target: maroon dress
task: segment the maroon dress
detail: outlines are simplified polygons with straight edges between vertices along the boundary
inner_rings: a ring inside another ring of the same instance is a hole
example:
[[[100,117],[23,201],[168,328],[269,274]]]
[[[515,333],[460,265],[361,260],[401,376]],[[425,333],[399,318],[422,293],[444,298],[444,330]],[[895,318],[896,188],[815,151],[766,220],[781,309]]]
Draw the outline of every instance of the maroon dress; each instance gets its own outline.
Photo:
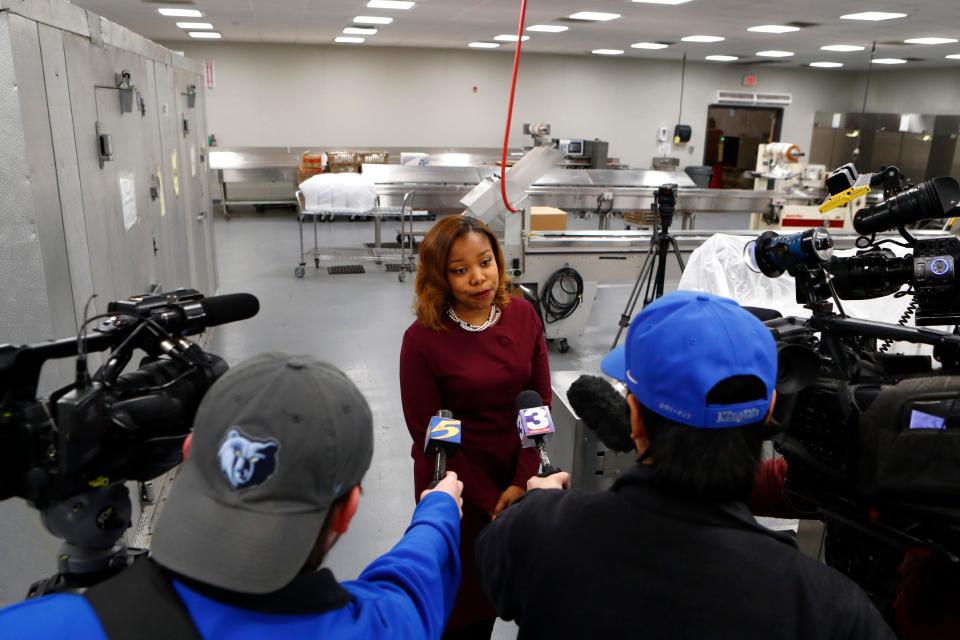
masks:
[[[434,459],[423,454],[426,426],[439,409],[449,409],[462,424],[462,443],[460,449],[447,463],[447,468],[456,472],[464,484],[460,554],[462,565],[462,582],[448,628],[455,629],[476,622],[497,617],[493,608],[481,591],[474,572],[473,547],[478,533],[490,520],[490,516],[502,492],[512,484],[525,489],[527,479],[537,473],[540,460],[534,448],[521,449],[516,427],[515,399],[524,389],[536,390],[548,406],[552,399],[547,352],[542,325],[532,305],[523,299],[513,298],[496,325],[482,332],[469,332],[444,316],[444,331],[433,331],[415,322],[405,331],[400,358],[400,380],[403,409],[408,429],[413,439],[411,454],[414,461],[414,486],[416,500],[432,479]]]

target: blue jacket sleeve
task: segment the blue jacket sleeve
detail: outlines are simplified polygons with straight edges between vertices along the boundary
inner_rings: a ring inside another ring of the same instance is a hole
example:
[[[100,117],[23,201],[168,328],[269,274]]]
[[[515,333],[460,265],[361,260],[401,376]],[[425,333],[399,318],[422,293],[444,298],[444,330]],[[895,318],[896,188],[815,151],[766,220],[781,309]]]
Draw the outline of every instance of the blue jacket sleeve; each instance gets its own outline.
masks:
[[[388,552],[369,565],[355,582],[346,582],[343,586],[349,590],[353,587],[373,588],[387,597],[378,597],[373,604],[378,610],[381,620],[387,621],[398,637],[423,638],[440,638],[454,603],[460,580],[461,569],[458,549],[460,540],[460,519],[457,506],[451,497],[442,493],[431,493],[426,496],[416,508],[410,525],[401,540]]]

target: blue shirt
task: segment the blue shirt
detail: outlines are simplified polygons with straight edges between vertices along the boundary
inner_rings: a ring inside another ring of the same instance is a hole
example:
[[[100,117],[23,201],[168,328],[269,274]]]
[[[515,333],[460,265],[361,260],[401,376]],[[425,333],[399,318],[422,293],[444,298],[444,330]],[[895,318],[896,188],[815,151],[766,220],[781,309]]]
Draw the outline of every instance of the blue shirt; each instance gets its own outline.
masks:
[[[207,639],[228,637],[232,640],[279,637],[289,640],[304,638],[439,638],[455,601],[461,571],[458,552],[460,522],[456,503],[443,493],[432,493],[420,502],[403,537],[393,549],[370,564],[356,580],[340,584],[352,596],[345,606],[322,613],[282,614],[252,611],[212,599],[174,579],[174,586],[201,635]],[[0,611],[0,638],[73,639],[106,640],[106,636],[93,609],[82,596],[75,594],[54,594],[16,604]]]

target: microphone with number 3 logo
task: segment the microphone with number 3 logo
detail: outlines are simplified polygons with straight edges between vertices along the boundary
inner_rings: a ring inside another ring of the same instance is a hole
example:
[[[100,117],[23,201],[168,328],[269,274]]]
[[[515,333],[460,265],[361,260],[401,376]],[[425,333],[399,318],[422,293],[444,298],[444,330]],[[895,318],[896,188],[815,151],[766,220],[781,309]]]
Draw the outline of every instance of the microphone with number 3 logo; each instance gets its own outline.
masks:
[[[541,471],[537,476],[546,477],[562,470],[552,465],[545,449],[545,441],[555,430],[549,408],[543,404],[542,398],[536,391],[527,390],[519,394],[516,400],[516,407],[518,412],[517,423],[518,432],[521,439],[522,447],[537,447],[541,463]]]

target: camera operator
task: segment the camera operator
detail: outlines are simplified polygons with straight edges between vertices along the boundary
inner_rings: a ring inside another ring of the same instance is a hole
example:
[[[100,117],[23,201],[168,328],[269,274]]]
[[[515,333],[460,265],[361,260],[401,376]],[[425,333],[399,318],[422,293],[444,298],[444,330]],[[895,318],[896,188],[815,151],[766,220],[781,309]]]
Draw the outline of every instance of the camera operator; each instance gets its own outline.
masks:
[[[452,472],[433,490],[424,492],[405,535],[392,550],[371,563],[355,581],[338,583],[329,569],[318,569],[328,551],[347,530],[361,497],[360,483],[371,462],[373,446],[372,416],[365,400],[353,383],[335,367],[303,357],[265,354],[231,369],[211,387],[198,409],[190,454],[172,489],[153,536],[151,557],[138,559],[129,569],[79,595],[59,594],[26,601],[0,612],[0,636],[22,638],[81,638],[356,637],[438,638],[452,608],[461,575],[458,552],[462,484]]]
[[[593,495],[551,490],[532,491],[496,519],[478,538],[476,553],[479,579],[503,618],[518,620],[521,637],[676,637],[881,638],[894,636],[864,593],[840,573],[800,554],[793,539],[760,526],[744,504],[756,477],[777,375],[777,351],[768,328],[731,300],[696,292],[675,292],[647,306],[631,323],[625,344],[609,354],[602,364],[604,372],[627,383],[632,438],[640,455],[637,466],[621,475],[609,491]],[[559,476],[530,479],[528,489],[560,489],[569,479]]]

